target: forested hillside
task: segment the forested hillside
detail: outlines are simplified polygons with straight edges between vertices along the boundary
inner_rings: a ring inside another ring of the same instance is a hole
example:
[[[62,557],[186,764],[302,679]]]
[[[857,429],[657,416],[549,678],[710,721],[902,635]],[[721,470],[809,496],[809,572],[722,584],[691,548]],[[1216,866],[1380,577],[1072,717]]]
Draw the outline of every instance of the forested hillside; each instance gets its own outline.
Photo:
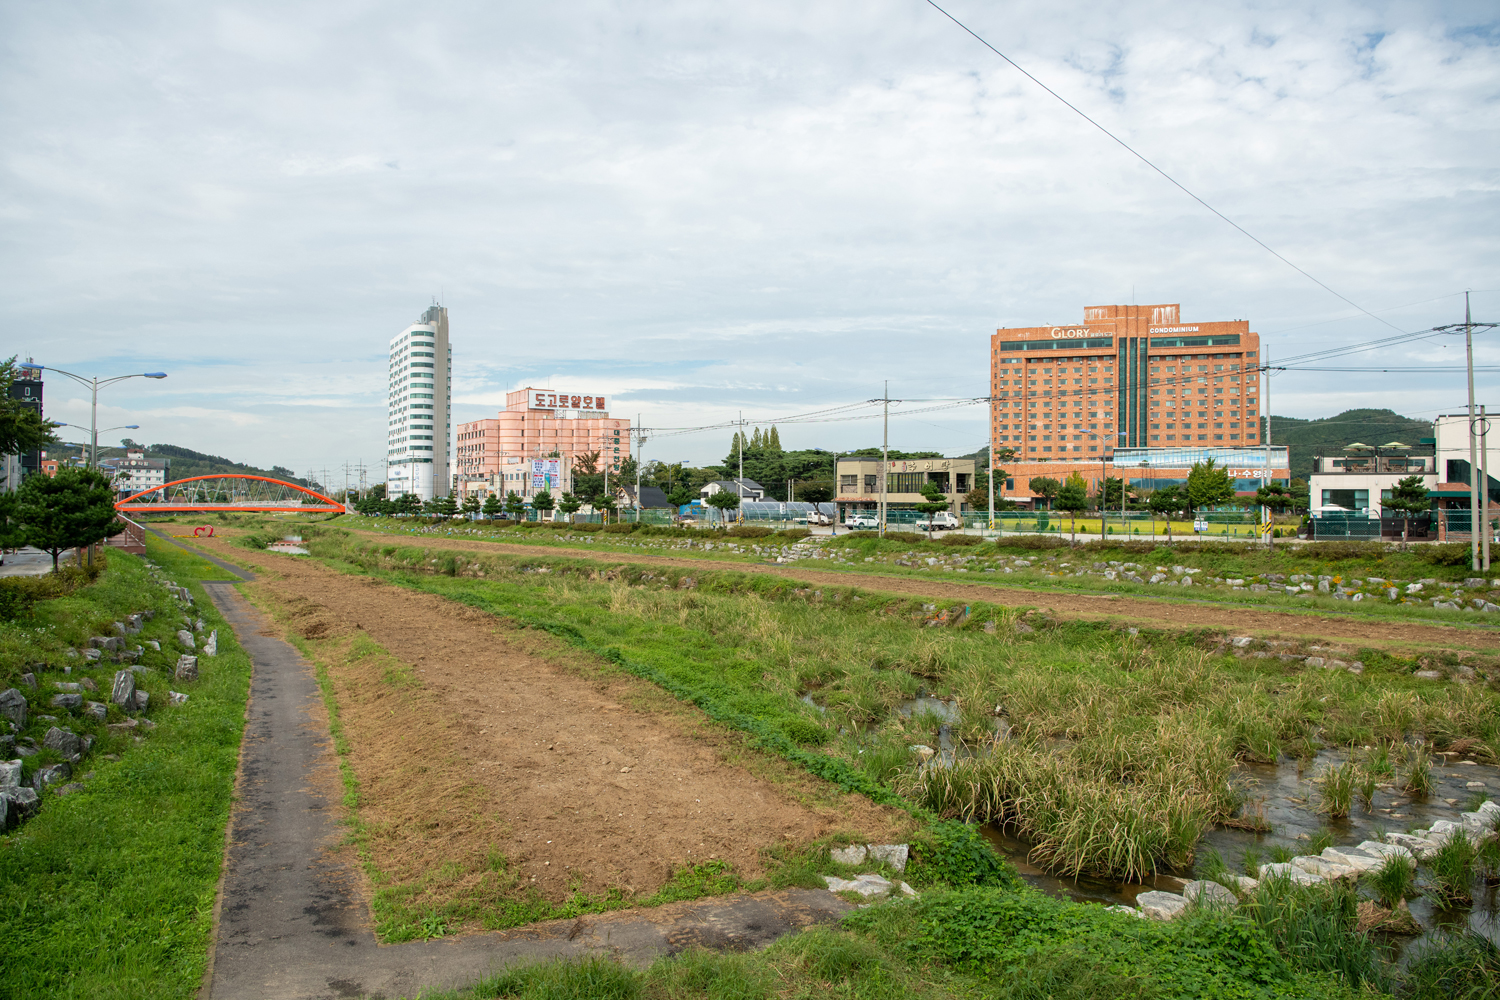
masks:
[[[1422,440],[1433,437],[1432,422],[1404,417],[1388,409],[1352,409],[1327,418],[1308,420],[1272,415],[1270,443],[1274,446],[1286,445],[1290,448],[1292,478],[1308,479],[1312,473],[1314,456],[1342,456],[1344,446],[1356,442],[1378,446],[1397,441],[1418,449],[1413,454],[1433,454],[1432,445],[1421,445]]]

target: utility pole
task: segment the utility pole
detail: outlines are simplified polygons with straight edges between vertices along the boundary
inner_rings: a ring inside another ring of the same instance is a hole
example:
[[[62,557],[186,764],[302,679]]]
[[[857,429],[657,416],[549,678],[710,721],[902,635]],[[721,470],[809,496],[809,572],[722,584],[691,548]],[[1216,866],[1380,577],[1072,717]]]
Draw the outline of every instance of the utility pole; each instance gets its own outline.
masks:
[[[1266,387],[1262,399],[1262,410],[1266,418],[1266,429],[1263,439],[1263,445],[1265,460],[1263,485],[1269,485],[1271,473],[1271,460],[1270,456],[1271,430],[1270,402],[1271,396],[1271,372],[1268,354],[1263,345],[1262,349],[1263,361],[1266,367]],[[1274,513],[1268,508],[1263,508],[1266,518],[1270,523],[1266,533],[1268,549],[1274,549]],[[1311,497],[1309,493],[1309,506],[1311,506]]]
[[[994,403],[992,398],[991,403],[991,442],[988,449],[988,464],[989,468],[988,483],[988,502],[989,506],[988,519],[988,527],[992,532],[995,527],[995,434],[993,429],[995,425],[994,412]]]
[[[883,395],[883,427],[882,466],[880,478],[880,525],[879,529],[880,537],[884,537],[886,532],[887,512],[887,487],[889,467],[888,450],[888,423],[889,397],[888,380],[886,380]]]
[[[1466,342],[1470,476],[1471,566],[1474,571],[1481,570],[1479,542],[1481,516],[1480,497],[1484,497],[1487,505],[1487,489],[1481,490],[1479,473],[1480,464],[1476,459],[1475,395],[1474,388],[1472,338],[1473,325],[1468,291],[1465,295],[1465,334]]]
[[[641,500],[641,475],[643,462],[641,456],[645,438],[641,425],[641,416],[638,412],[636,427],[636,460],[637,464],[635,505],[637,514],[636,521],[640,522],[642,509]]]
[[[1487,574],[1491,568],[1490,551],[1490,532],[1488,522],[1488,503],[1487,440],[1488,426],[1485,405],[1480,405],[1480,423],[1479,438],[1480,463],[1479,478],[1482,485],[1481,489],[1480,526],[1483,533],[1481,548],[1481,568]]]

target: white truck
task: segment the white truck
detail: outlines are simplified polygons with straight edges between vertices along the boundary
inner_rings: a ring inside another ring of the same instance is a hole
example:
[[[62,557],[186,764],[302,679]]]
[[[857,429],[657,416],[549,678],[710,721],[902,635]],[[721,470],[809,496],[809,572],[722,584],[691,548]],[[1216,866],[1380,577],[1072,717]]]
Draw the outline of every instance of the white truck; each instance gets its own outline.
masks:
[[[879,520],[876,515],[865,513],[851,513],[846,519],[844,526],[850,530],[879,530]]]
[[[809,526],[828,526],[832,524],[833,520],[829,515],[816,511],[809,511],[805,516],[797,519]]]
[[[927,518],[917,521],[914,526],[915,530],[920,531],[947,530],[963,528],[962,522],[949,511],[942,511]]]

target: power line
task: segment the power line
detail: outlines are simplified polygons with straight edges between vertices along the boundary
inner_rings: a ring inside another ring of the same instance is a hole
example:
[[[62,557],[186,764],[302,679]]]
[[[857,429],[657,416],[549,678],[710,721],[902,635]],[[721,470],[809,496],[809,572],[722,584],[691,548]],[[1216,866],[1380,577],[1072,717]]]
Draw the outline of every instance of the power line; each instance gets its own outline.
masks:
[[[1364,314],[1394,329],[1400,328],[1371,312],[1335,290],[1275,250],[1193,192],[1148,158],[1044,83],[932,0],[926,0],[931,6],[1019,72],[1149,167],[1188,196],[1272,255],[1317,285]]]

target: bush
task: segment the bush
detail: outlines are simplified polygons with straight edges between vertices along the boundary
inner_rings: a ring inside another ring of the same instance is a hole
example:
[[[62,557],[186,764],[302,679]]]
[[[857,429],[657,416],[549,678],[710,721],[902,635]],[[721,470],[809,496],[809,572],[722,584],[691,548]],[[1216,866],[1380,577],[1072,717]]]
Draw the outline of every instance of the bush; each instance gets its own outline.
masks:
[[[598,523],[587,522],[575,523],[570,526],[572,530],[584,533],[596,533],[602,530],[604,526]]]
[[[952,547],[962,547],[975,546],[981,544],[984,540],[981,536],[973,535],[960,534],[956,535],[948,535],[943,537],[938,540],[941,545]]]
[[[15,621],[30,617],[37,603],[71,595],[79,588],[97,579],[103,564],[102,559],[96,559],[93,569],[74,567],[63,568],[58,573],[32,577],[12,577],[0,579],[0,621]]]
[[[884,539],[909,543],[921,543],[929,540],[926,534],[906,531],[888,531],[885,533]]]
[[[793,528],[780,531],[776,533],[776,537],[792,540],[798,540],[811,536],[811,530],[807,528]]]
[[[1061,548],[1067,546],[1067,542],[1058,538],[1049,538],[1036,535],[1004,536],[996,540],[997,549],[1035,550]],[[1085,544],[1085,548],[1103,544],[1108,548],[1119,543],[1107,543],[1091,542]]]
[[[634,522],[616,522],[601,526],[603,532],[613,534],[628,534],[632,533],[638,529],[639,525]]]
[[[762,538],[775,534],[775,529],[761,526],[748,526],[742,525],[728,529],[725,533],[728,537],[745,538]]]
[[[955,888],[970,886],[995,886],[1013,889],[1021,888],[1023,884],[1014,867],[993,849],[974,826],[953,820],[937,822],[913,840],[914,877],[928,883],[942,883]]]
[[[1471,561],[1470,546],[1464,543],[1441,543],[1424,545],[1418,551],[1418,555],[1421,560],[1435,566],[1462,567],[1469,566]]]
[[[809,719],[799,716],[791,716],[781,721],[780,726],[789,738],[798,744],[815,746],[824,745],[832,739],[832,734],[828,729]]]

